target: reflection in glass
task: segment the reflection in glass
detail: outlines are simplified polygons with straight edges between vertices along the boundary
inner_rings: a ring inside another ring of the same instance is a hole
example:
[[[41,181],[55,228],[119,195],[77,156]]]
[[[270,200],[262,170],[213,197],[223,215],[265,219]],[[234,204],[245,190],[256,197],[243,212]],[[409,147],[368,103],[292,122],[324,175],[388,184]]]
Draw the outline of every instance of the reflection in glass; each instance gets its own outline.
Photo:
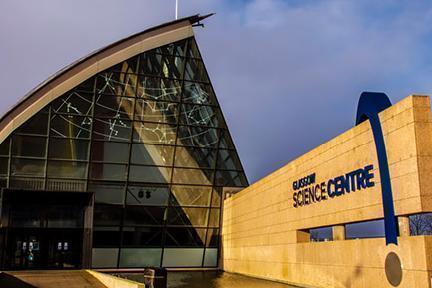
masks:
[[[176,136],[176,130],[175,126],[167,125],[169,124],[154,123],[134,122],[134,128],[133,141],[136,142],[152,144],[174,144]]]
[[[212,188],[204,186],[189,186],[173,185],[171,189],[172,194],[170,200],[170,205],[177,206],[209,206],[211,195]]]
[[[48,123],[48,114],[43,111],[36,114],[31,118],[28,120],[17,129],[16,128],[15,133],[29,134],[38,135],[47,135]]]
[[[216,129],[204,127],[192,126],[179,126],[177,145],[192,146],[214,148],[217,146],[218,138],[218,134]]]
[[[13,158],[11,162],[11,176],[26,176],[31,177],[44,176],[45,172],[45,160],[23,159],[22,157],[21,159]]]
[[[215,164],[215,160],[216,150],[212,149],[203,148],[197,147],[184,147],[178,146],[176,149],[175,167],[179,167],[202,168],[213,168]]]
[[[77,160],[88,160],[88,147],[90,141],[59,138],[51,138],[49,141],[49,158],[54,159]]]
[[[206,229],[197,228],[189,227],[170,227],[167,228],[165,244],[168,247],[204,247],[204,241],[206,234]]]
[[[208,185],[212,185],[213,173],[215,173],[211,170],[195,169],[175,168],[174,170],[173,183],[180,184],[187,184]]]
[[[129,176],[129,181],[137,182],[160,183],[169,183],[171,175],[171,168],[144,166],[130,165]]]
[[[128,247],[160,247],[162,244],[162,232],[163,230],[159,227],[123,227],[123,246]]]
[[[45,157],[46,153],[46,145],[47,139],[44,137],[24,136],[20,136],[16,135],[12,137],[12,156],[31,157],[37,157],[41,158]]]
[[[147,267],[156,267],[160,266],[161,261],[162,249],[150,248],[139,249],[137,248],[121,248],[120,263],[120,267],[130,268],[135,267],[140,267],[138,268]]]
[[[55,114],[51,116],[50,131],[50,135],[55,137],[70,138],[75,138],[88,139],[90,136],[91,127],[92,123],[92,119],[88,117],[77,116],[71,115],[65,115]]]
[[[169,207],[168,216],[168,224],[172,225],[191,226],[199,226],[197,227],[207,226],[207,222],[209,213],[209,209],[205,208],[197,208],[175,207]]]
[[[135,109],[135,120],[142,121],[156,122],[165,123],[176,123],[178,115],[178,104],[176,103],[155,101],[146,99],[137,99]]]
[[[173,161],[174,151],[174,147],[172,146],[157,145],[143,144],[132,144],[131,164],[132,162],[133,164],[150,165],[171,166]]]
[[[87,176],[87,168],[88,164],[84,162],[66,161],[48,161],[47,177],[54,178],[66,178],[85,179]]]

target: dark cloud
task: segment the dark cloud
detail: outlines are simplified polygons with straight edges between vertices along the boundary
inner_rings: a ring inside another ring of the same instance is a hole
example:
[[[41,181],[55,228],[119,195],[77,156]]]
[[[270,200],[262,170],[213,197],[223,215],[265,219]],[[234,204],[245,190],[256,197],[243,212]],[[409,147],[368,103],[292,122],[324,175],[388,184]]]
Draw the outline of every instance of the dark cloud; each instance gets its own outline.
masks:
[[[252,1],[180,0],[180,13],[184,16],[197,13],[217,12],[216,16],[206,20],[206,28],[196,28],[197,38],[213,83],[248,176],[251,182],[278,168],[292,159],[339,134],[353,125],[358,97],[363,90],[387,92],[394,102],[412,93],[430,94],[432,90],[430,49],[431,44],[432,10],[426,1],[413,1],[403,4],[392,1],[296,1],[258,0]],[[2,105],[0,113],[4,112],[28,91],[57,70],[89,52],[150,26],[172,19],[174,15],[174,1],[139,0],[117,1],[113,0],[69,1],[42,0],[38,1],[5,0],[0,3],[0,86],[2,90]]]

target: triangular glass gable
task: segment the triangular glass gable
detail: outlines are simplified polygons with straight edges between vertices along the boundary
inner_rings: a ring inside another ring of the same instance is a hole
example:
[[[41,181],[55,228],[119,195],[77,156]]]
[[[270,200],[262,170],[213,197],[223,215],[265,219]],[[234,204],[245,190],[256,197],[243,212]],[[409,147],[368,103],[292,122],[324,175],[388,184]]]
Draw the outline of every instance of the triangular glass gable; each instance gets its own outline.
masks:
[[[219,242],[221,203],[224,187],[246,187],[248,183],[221,110],[194,38],[189,38],[134,56],[95,75],[53,101],[15,131],[0,146],[0,185],[7,188],[24,190],[87,191],[95,193],[94,236],[93,248],[154,249],[188,248],[203,249],[216,248]],[[120,259],[125,256],[120,249]],[[114,268],[123,266],[121,261]]]

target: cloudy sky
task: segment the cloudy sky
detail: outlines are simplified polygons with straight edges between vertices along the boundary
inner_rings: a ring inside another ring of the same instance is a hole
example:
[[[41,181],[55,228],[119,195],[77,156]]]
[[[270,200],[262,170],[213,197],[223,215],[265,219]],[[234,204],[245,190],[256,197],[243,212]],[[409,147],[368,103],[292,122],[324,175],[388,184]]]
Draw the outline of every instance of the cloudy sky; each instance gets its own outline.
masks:
[[[200,48],[249,180],[253,182],[318,145],[332,138],[353,126],[358,98],[362,91],[379,91],[387,93],[394,103],[410,94],[432,94],[432,5],[430,1],[374,1],[242,0],[180,0],[180,16],[213,12],[218,13],[205,21],[206,27],[194,29]],[[30,90],[61,68],[92,51],[132,34],[174,18],[175,0],[0,0],[0,114],[4,113]]]

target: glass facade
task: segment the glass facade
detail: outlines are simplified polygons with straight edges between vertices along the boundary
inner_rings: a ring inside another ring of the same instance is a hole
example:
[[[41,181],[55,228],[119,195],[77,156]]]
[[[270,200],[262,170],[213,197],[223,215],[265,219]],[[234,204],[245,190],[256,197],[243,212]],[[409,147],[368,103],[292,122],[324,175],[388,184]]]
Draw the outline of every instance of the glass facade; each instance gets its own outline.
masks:
[[[194,38],[188,38],[138,55],[97,74],[56,99],[16,130],[0,146],[0,186],[4,188],[35,191],[93,192],[95,198],[93,221],[93,268],[128,268],[149,266],[182,267],[216,267],[219,243],[222,193],[224,187],[246,187],[248,183],[216,98]]]

